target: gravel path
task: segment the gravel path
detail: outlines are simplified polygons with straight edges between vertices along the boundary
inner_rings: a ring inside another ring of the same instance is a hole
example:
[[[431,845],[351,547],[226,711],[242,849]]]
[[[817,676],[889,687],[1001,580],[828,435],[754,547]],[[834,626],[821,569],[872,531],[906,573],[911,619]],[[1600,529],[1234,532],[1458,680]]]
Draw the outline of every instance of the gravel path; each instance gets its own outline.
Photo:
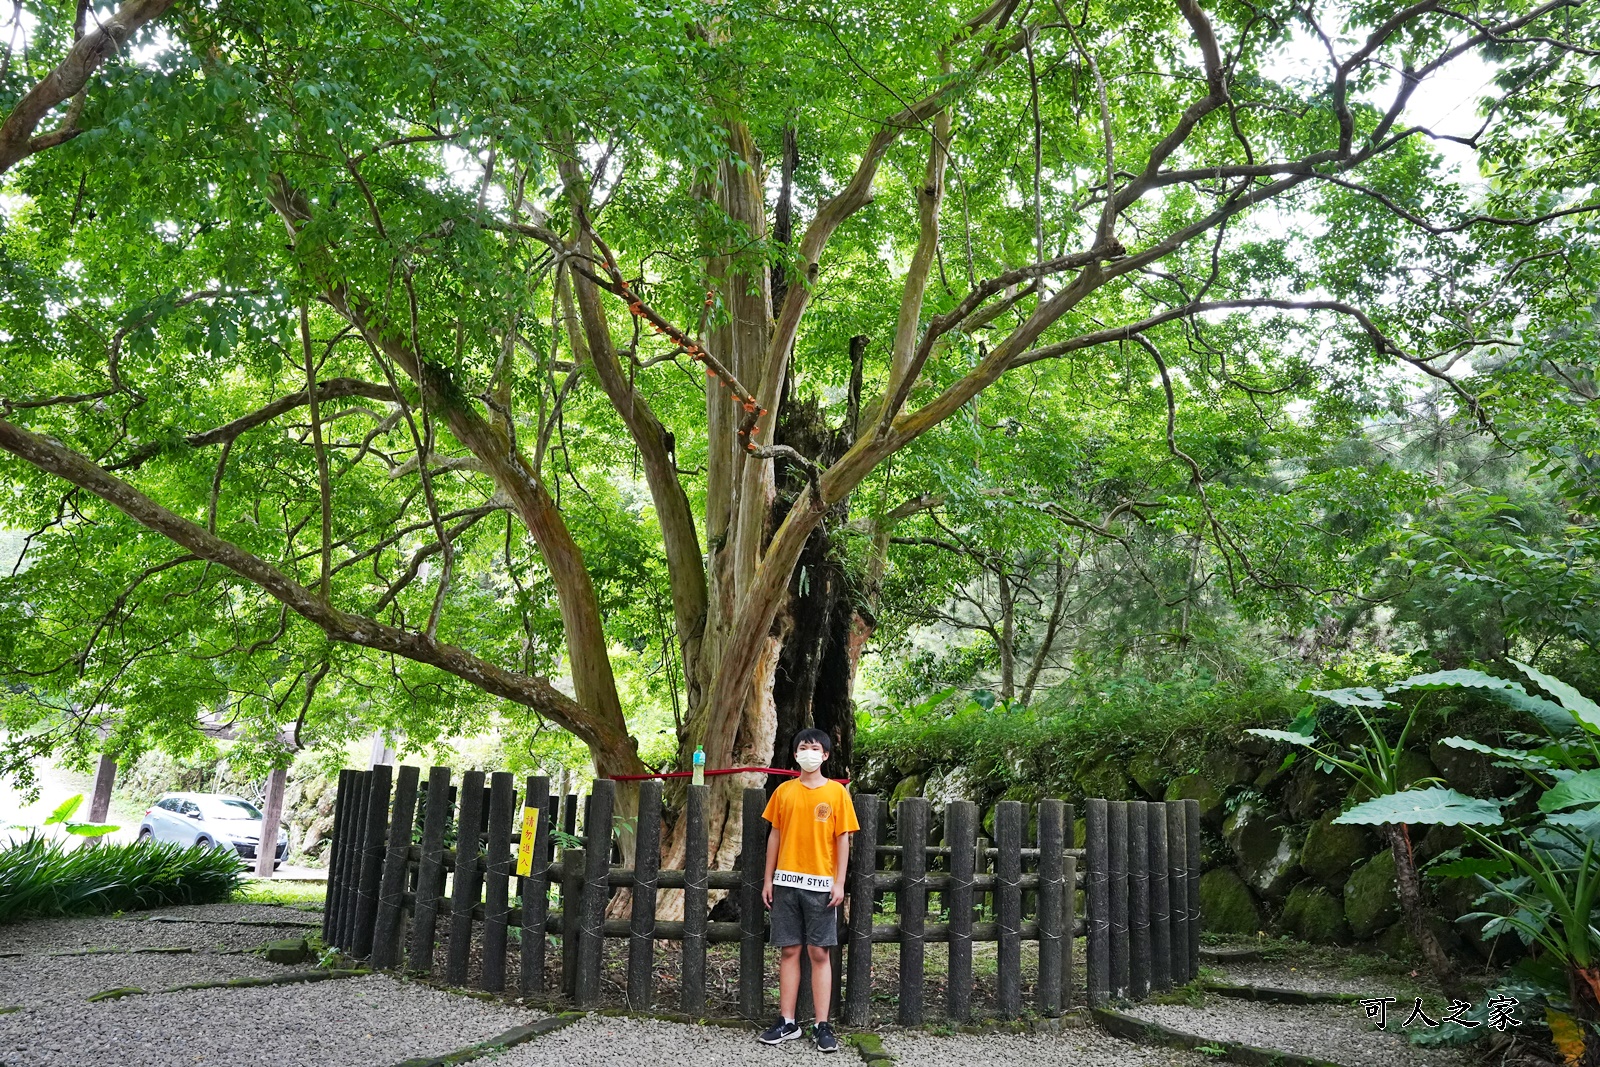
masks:
[[[1348,1067],[1464,1067],[1473,1062],[1460,1050],[1419,1048],[1408,1043],[1399,1025],[1410,1005],[1404,1005],[1398,1018],[1391,1012],[1387,1031],[1376,1030],[1359,1005],[1278,1005],[1243,1001],[1210,996],[1203,1006],[1144,1004],[1125,1009],[1128,1014],[1192,1034],[1320,1057]],[[1433,1005],[1428,1014],[1438,1018],[1437,1005]]]
[[[1262,986],[1323,993],[1353,993],[1366,995],[1375,983],[1370,979],[1358,979],[1339,973],[1335,969],[1303,964],[1250,962],[1246,963],[1208,964],[1222,980],[1234,984]]]
[[[0,1006],[34,1008],[49,1005],[83,1004],[88,996],[114,987],[135,986],[152,991],[178,985],[240,977],[278,974],[291,970],[252,955],[219,955],[211,953],[163,954],[106,954],[86,956],[39,956],[0,960]]]
[[[200,951],[251,949],[273,940],[303,937],[316,931],[300,926],[242,926],[213,922],[150,922],[143,913],[137,915],[41,920],[6,927],[0,942],[0,953],[36,956],[51,952],[99,948],[136,948],[188,946]],[[160,915],[185,916],[187,909],[165,909]],[[275,912],[294,914],[303,922],[308,916],[289,909],[274,908]]]
[[[1216,1062],[1200,1053],[1138,1045],[1106,1034],[1097,1029],[1088,1027],[1055,1034],[1014,1034],[935,1036],[923,1033],[890,1031],[884,1034],[885,1050],[897,1057],[902,1067],[968,1067],[973,1064],[988,1067],[1166,1067],[1195,1067]]]
[[[559,1031],[513,1049],[492,1061],[498,1067],[635,1067],[653,1063],[693,1064],[697,1067],[758,1067],[762,1064],[831,1067],[859,1063],[859,1057],[847,1044],[838,1056],[818,1052],[808,1038],[766,1047],[756,1041],[756,1030],[662,1022],[632,1018],[591,1016]],[[1212,1061],[1196,1053],[1143,1047],[1114,1038],[1090,1027],[1055,1035],[938,1036],[914,1031],[886,1030],[881,1033],[885,1049],[904,1067],[1080,1067],[1195,1067]]]
[[[206,990],[136,997],[96,1004],[52,1007],[0,1016],[0,1062],[12,1067],[172,1067],[177,1064],[224,1065],[231,1067],[377,1067],[419,1055],[436,1055],[489,1038],[534,1017],[531,1013],[445,993],[380,976],[290,986]]]

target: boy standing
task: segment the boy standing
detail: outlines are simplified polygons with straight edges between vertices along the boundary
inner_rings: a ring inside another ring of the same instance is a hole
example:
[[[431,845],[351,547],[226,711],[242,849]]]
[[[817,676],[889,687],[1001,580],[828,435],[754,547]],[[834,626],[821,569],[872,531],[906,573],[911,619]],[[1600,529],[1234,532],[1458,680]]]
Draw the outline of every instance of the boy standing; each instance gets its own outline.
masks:
[[[837,914],[844,895],[850,836],[859,827],[849,794],[840,783],[824,778],[819,770],[831,751],[831,737],[819,729],[804,729],[794,736],[794,756],[802,775],[781,785],[772,795],[762,817],[771,824],[762,899],[771,910],[772,944],[780,948],[780,1019],[758,1037],[763,1043],[776,1044],[801,1037],[803,1032],[795,1017],[799,988],[801,946],[809,953],[816,1022],[813,1038],[819,1051],[834,1052],[840,1046],[828,1020],[832,985],[830,946],[837,945]]]

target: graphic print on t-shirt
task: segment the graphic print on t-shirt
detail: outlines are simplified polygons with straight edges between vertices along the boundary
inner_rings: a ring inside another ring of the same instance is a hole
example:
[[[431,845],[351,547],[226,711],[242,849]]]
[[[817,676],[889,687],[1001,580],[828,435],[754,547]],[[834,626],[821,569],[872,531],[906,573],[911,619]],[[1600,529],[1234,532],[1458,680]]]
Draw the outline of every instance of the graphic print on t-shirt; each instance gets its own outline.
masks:
[[[840,783],[829,780],[813,790],[796,779],[784,783],[772,795],[763,815],[780,833],[779,857],[773,880],[774,886],[787,886],[826,893],[833,889],[837,864],[838,835],[856,831],[859,827],[849,794]]]

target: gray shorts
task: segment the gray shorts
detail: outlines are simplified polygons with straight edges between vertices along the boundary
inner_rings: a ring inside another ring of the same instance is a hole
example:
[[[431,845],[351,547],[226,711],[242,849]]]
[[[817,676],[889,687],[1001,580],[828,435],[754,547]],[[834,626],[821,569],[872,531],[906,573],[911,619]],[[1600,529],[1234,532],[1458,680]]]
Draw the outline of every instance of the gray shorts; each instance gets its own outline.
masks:
[[[775,946],[807,945],[812,946],[832,946],[837,944],[837,909],[829,906],[829,892],[800,889],[790,886],[775,886],[773,892],[771,915],[771,944]]]

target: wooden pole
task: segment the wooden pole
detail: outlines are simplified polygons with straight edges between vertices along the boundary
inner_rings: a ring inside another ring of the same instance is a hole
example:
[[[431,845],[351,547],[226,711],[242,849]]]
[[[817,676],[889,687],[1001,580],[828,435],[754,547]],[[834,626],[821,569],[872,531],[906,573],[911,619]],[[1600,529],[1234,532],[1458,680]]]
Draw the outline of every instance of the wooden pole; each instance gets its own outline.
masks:
[[[1078,865],[1076,857],[1066,856],[1063,863],[1064,889],[1061,952],[1062,1002],[1064,1009],[1076,1006],[1075,983],[1074,944],[1077,912],[1076,903],[1076,889]]]
[[[338,776],[333,818],[332,838],[328,848],[329,861],[325,894],[322,936],[324,944],[337,945],[336,922],[342,907],[343,846],[347,836],[347,823],[352,804],[354,770],[340,769]]]
[[[660,780],[648,780],[640,784],[639,807],[635,844],[635,880],[633,888],[628,973],[628,1003],[633,1010],[649,1011],[653,1005],[654,940],[656,917],[656,883],[661,857],[662,784]]]
[[[901,888],[897,896],[900,932],[898,1020],[902,1026],[921,1025],[924,1012],[924,935],[927,905],[926,846],[929,806],[925,798],[913,797],[901,800],[897,808],[896,837],[902,848]]]
[[[709,787],[692,785],[688,789],[685,817],[688,821],[685,835],[686,847],[680,1012],[697,1017],[705,1010],[708,837],[707,810]]]
[[[1087,972],[1086,993],[1089,1006],[1100,1006],[1108,1002],[1111,985],[1110,954],[1110,911],[1108,802],[1097,797],[1086,800],[1085,846],[1086,850]]]
[[[402,953],[402,899],[408,870],[420,770],[414,766],[401,766],[394,791],[393,815],[390,823],[380,882],[378,906],[373,937],[371,966],[380,971],[400,966]]]
[[[524,809],[538,812],[530,873],[520,880],[521,914],[522,918],[519,977],[519,992],[523,998],[542,996],[545,989],[546,949],[546,927],[549,905],[549,878],[552,813],[549,803],[549,776],[529,776],[525,782]]]
[[[1191,977],[1188,960],[1187,879],[1187,834],[1182,800],[1165,803],[1166,808],[1170,910],[1170,921],[1171,974],[1174,985],[1185,984]]]
[[[1129,880],[1130,977],[1130,993],[1135,1000],[1143,1000],[1149,996],[1151,965],[1150,961],[1151,943],[1149,927],[1149,886],[1148,867],[1149,855],[1147,805],[1142,801],[1133,801],[1128,806],[1129,833],[1128,850]]]
[[[1077,1003],[1074,996],[1074,945],[1077,908],[1077,871],[1079,867],[1075,857],[1064,857],[1063,866],[1064,889],[1061,952],[1062,994],[1063,1011]],[[1077,849],[1075,821],[1076,810],[1074,804],[1066,803],[1063,807],[1063,843],[1065,849]]]
[[[354,797],[355,805],[351,813],[344,869],[345,897],[340,921],[341,929],[340,947],[347,951],[353,951],[359,903],[360,879],[363,861],[368,799],[372,791],[372,770],[358,772],[357,789]]]
[[[392,765],[383,764],[372,768],[370,790],[367,798],[365,828],[362,836],[363,848],[358,891],[358,905],[355,930],[351,942],[351,951],[359,958],[367,958],[371,953],[388,823],[390,794],[393,771]]]
[[[545,805],[546,817],[544,821],[544,831],[546,842],[546,850],[544,857],[547,864],[555,861],[556,837],[553,831],[559,826],[560,808],[560,797],[550,793],[546,798]],[[548,791],[548,777],[544,775],[547,786]]]
[[[1021,851],[1025,812],[1020,801],[1000,801],[996,808],[996,921],[998,929],[997,982],[1000,1016],[1014,1019],[1021,1013],[1021,968],[1020,945],[1021,907]]]
[[[430,769],[426,798],[408,962],[408,970],[431,975],[435,953],[439,902],[443,893],[445,874],[443,863],[444,841],[451,815],[450,788],[451,770],[447,767],[435,766]]]
[[[951,887],[947,895],[949,916],[948,975],[946,994],[946,1014],[952,1022],[968,1022],[971,1014],[972,966],[973,878],[975,867],[975,837],[977,822],[977,806],[970,801],[950,801],[945,809],[946,835],[951,851]]]
[[[1149,850],[1148,867],[1150,878],[1150,914],[1151,988],[1158,993],[1172,989],[1171,948],[1171,924],[1169,882],[1169,861],[1167,839],[1167,809],[1165,803],[1155,802],[1149,806],[1148,829]]]
[[[510,841],[515,814],[516,798],[513,776],[508,772],[495,772],[491,778],[487,848],[483,865],[485,889],[485,917],[483,933],[481,988],[492,993],[504,990],[509,922],[509,883],[511,867]]]
[[[263,815],[256,851],[255,873],[258,878],[271,879],[275,870],[278,833],[283,815],[287,768],[275,768],[269,774],[264,802]],[[91,811],[91,821],[100,822],[105,820],[103,815],[97,820]],[[97,792],[100,784],[98,773],[95,785]],[[102,767],[106,758],[102,756]],[[112,774],[116,764],[112,763]]]
[[[455,854],[455,866],[451,884],[452,918],[447,945],[446,982],[460,987],[465,984],[469,969],[473,925],[472,912],[479,900],[481,885],[479,877],[480,837],[483,817],[485,772],[476,770],[465,773],[460,789]]]
[[[875,893],[874,886],[880,803],[878,795],[866,794],[853,798],[860,830],[853,835],[850,867],[850,895],[848,973],[844,1021],[851,1026],[866,1026],[870,1020],[872,959],[872,927]]]
[[[1063,902],[1063,802],[1047,798],[1039,803],[1037,822],[1039,888],[1037,892],[1038,957],[1037,1008],[1040,1014],[1050,1017],[1059,1016],[1062,1008],[1062,956],[1061,951]]]
[[[1187,961],[1188,965],[1187,975],[1191,979],[1198,975],[1201,925],[1200,903],[1201,857],[1201,818],[1198,800],[1183,800],[1185,823],[1187,875],[1186,884],[1188,939]]]
[[[765,919],[762,895],[769,825],[762,817],[766,800],[764,789],[745,788],[742,800],[742,828],[740,914],[741,927],[739,981],[739,1011],[744,1018],[755,1022],[762,1017],[765,980],[764,930]]]
[[[1114,997],[1127,998],[1130,986],[1129,940],[1128,843],[1127,802],[1118,801],[1108,803],[1108,832],[1109,856],[1108,878],[1110,907],[1111,941],[1111,987]]]
[[[991,869],[989,850],[992,843],[988,837],[977,836],[975,846],[975,872],[980,875],[988,874]],[[980,890],[975,893],[973,918],[974,922],[983,921],[993,913],[992,891]]]
[[[117,770],[116,758],[109,753],[102,752],[98,760],[92,788],[88,816],[89,823],[103,824],[107,821]],[[280,816],[281,814],[281,791],[280,793]],[[270,867],[266,876],[270,878]]]
[[[581,924],[581,902],[586,864],[585,848],[564,848],[561,853],[562,947],[562,993],[570,999],[575,997],[577,985],[579,932]]]
[[[577,1005],[588,1009],[599,1004],[602,971],[605,911],[610,895],[608,882],[611,854],[615,783],[608,779],[597,779],[592,786],[585,818],[585,859],[584,882],[579,904],[580,914],[576,995]]]

